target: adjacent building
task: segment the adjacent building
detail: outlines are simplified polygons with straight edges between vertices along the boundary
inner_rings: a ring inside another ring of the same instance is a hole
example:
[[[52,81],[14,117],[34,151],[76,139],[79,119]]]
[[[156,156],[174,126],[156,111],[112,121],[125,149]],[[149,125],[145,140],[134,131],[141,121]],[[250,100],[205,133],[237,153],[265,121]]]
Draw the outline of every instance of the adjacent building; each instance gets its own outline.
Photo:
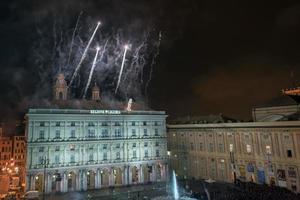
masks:
[[[185,121],[167,125],[168,139],[168,148],[170,152],[170,166],[175,169],[178,176],[183,179],[214,179],[220,181],[232,182],[237,181],[250,181],[261,184],[276,185],[287,188],[296,192],[300,192],[300,134],[300,124],[297,106],[284,107],[264,108],[257,109],[253,112],[256,122],[235,122],[231,120],[205,121],[206,120],[194,121]],[[276,113],[276,109],[282,111],[281,113]],[[258,112],[259,116],[255,116]]]

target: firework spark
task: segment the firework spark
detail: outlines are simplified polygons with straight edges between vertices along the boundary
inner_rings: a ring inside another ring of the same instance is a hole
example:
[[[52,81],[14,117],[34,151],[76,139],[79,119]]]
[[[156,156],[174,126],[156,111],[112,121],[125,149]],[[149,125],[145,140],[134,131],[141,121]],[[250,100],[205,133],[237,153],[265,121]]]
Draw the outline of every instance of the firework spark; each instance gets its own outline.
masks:
[[[127,51],[129,47],[130,46],[126,45],[124,47],[125,50],[124,51],[122,62],[120,71],[117,84],[115,91],[115,95],[116,94],[119,87],[120,81],[121,81],[121,77],[122,75],[125,62],[126,56]]]
[[[94,37],[101,23],[99,21],[88,43],[84,51],[80,61],[77,66],[73,75],[70,82],[70,86],[71,86],[78,72],[78,70],[79,70],[84,59],[85,58],[90,45],[91,44]]]

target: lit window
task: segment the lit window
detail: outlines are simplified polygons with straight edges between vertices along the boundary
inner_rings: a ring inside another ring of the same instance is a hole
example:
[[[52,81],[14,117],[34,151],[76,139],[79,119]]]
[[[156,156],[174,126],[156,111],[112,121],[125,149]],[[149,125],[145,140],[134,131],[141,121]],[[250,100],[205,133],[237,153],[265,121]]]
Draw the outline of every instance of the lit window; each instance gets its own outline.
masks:
[[[251,145],[248,145],[247,143],[246,148],[247,153],[251,153],[252,151]]]
[[[271,154],[271,148],[268,144],[266,147],[266,152],[267,154]]]
[[[70,149],[71,151],[75,150],[75,145],[70,145]]]
[[[229,147],[229,151],[232,152],[233,152],[233,144],[230,144]]]

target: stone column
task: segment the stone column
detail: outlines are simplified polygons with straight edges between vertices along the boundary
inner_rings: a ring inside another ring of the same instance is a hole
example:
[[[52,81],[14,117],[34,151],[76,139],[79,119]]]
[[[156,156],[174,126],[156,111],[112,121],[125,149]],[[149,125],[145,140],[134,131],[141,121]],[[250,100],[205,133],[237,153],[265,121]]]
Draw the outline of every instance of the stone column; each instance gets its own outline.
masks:
[[[48,193],[46,194],[51,193],[52,181],[52,177],[50,173],[47,173],[46,176],[46,187],[45,192]]]
[[[129,182],[127,183],[131,185],[132,183],[132,170],[130,164],[128,167],[128,180]]]
[[[143,165],[140,165],[140,173],[139,173],[141,178],[140,181],[140,183],[144,183],[144,176],[143,169]]]
[[[99,180],[100,176],[99,167],[96,171],[95,182],[95,188],[98,189],[100,188],[100,185]]]
[[[82,175],[83,179],[83,190],[86,191],[87,189],[87,177],[86,170],[82,170],[82,173],[83,177]]]

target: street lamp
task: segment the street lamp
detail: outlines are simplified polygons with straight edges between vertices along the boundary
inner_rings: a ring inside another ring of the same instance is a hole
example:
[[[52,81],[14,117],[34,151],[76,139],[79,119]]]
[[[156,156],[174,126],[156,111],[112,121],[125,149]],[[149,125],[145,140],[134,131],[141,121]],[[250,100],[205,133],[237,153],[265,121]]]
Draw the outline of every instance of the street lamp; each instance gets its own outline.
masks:
[[[47,159],[46,155],[42,160],[41,164],[44,166],[44,176],[43,180],[44,178],[43,183],[43,200],[45,200],[45,193],[46,187],[45,189],[46,185],[45,182],[46,184],[46,170],[47,166],[49,163],[49,159]],[[38,177],[37,178],[38,180]]]
[[[236,169],[234,155],[233,148],[233,144],[230,144],[229,148],[230,154],[230,158],[232,169],[233,169],[234,183],[236,183]]]

